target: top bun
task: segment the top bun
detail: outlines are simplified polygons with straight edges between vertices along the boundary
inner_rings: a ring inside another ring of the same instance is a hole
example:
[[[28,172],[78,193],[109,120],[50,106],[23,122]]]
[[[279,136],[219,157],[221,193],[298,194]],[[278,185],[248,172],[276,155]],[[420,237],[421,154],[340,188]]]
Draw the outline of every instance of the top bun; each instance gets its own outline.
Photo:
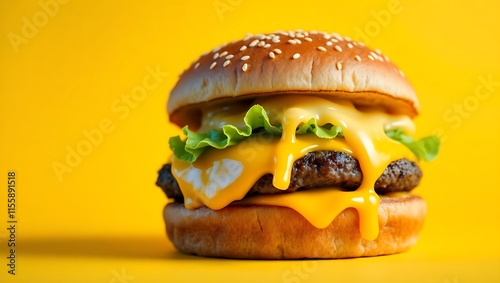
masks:
[[[171,122],[181,126],[197,123],[194,119],[197,104],[221,99],[261,95],[296,93],[307,95],[318,95],[338,97],[348,99],[359,105],[375,105],[384,107],[388,111],[395,114],[403,114],[413,117],[418,114],[419,106],[418,100],[412,87],[401,71],[384,55],[380,51],[367,48],[362,43],[353,41],[349,38],[323,32],[309,31],[284,32],[280,31],[272,34],[249,35],[242,40],[222,45],[203,55],[183,73],[171,93],[167,107]]]

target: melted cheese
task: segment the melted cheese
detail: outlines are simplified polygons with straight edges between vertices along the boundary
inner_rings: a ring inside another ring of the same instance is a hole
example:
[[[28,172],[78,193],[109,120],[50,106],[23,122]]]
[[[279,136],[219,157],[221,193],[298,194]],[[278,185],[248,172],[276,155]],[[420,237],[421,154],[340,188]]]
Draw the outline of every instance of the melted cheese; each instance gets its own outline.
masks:
[[[414,159],[412,153],[402,144],[387,137],[384,130],[399,128],[408,133],[415,131],[412,121],[404,116],[394,116],[377,109],[367,110],[358,110],[349,101],[338,101],[312,96],[285,95],[259,99],[255,102],[263,106],[269,114],[269,120],[282,125],[283,131],[281,138],[262,134],[253,136],[223,150],[209,149],[193,163],[184,162],[174,158],[172,165],[173,173],[178,182],[185,199],[185,206],[190,209],[206,206],[214,210],[221,209],[235,201],[243,200],[237,203],[247,204],[285,206],[292,208],[302,215],[313,225],[319,228],[327,227],[339,213],[350,207],[357,209],[360,219],[360,231],[364,238],[372,240],[378,236],[378,211],[379,197],[374,190],[374,184],[390,162],[403,158]],[[261,195],[242,199],[257,180],[265,174],[273,174],[273,184],[277,189],[286,190],[289,185],[293,163],[309,152],[320,150],[334,150],[352,154],[359,162],[364,177],[361,185],[355,192],[344,192],[334,188],[327,188],[275,195]],[[319,125],[330,123],[342,127],[344,138],[322,139],[311,134],[305,135],[294,135],[297,127],[315,117]],[[224,124],[224,116],[220,111],[215,115],[209,115],[214,119],[212,126]],[[229,115],[233,121],[235,117],[244,117],[237,111],[232,111]]]
[[[219,129],[226,125],[232,125],[238,128],[245,128],[244,118],[245,114],[248,109],[248,104],[241,101],[237,101],[228,105],[220,105],[220,103],[206,109],[202,109],[201,127],[198,130],[199,133],[207,132],[212,129]]]

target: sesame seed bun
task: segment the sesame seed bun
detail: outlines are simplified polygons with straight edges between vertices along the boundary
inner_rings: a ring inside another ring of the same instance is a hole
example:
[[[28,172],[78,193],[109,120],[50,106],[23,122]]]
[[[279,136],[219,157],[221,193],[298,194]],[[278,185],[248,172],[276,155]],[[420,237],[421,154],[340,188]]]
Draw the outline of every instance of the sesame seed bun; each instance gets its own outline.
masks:
[[[248,36],[242,40],[221,46],[202,56],[183,73],[170,95],[167,108],[171,121],[180,126],[198,123],[194,114],[201,103],[230,98],[239,98],[288,93],[300,93],[306,95],[321,95],[339,97],[349,99],[360,105],[379,105],[396,114],[404,114],[413,117],[418,114],[419,104],[413,88],[400,70],[384,55],[378,50],[372,50],[360,43],[338,35],[319,32],[277,32],[272,34]]]
[[[168,236],[177,248],[183,252],[202,256],[257,259],[340,258],[371,256],[399,253],[406,250],[415,244],[423,225],[426,212],[426,204],[419,196],[393,197],[382,196],[378,211],[380,233],[375,241],[368,241],[362,238],[359,229],[359,220],[357,211],[353,208],[349,208],[340,213],[329,226],[324,229],[315,228],[301,215],[290,208],[270,206],[229,206],[218,211],[214,211],[204,207],[192,211],[185,208],[183,204],[171,203],[165,207],[164,214]]]

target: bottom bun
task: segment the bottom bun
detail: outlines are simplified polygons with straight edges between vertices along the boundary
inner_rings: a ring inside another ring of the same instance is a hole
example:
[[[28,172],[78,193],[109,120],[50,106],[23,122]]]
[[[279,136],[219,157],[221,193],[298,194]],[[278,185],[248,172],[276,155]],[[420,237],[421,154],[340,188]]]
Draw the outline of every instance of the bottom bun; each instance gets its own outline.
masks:
[[[373,242],[362,238],[359,229],[359,219],[357,211],[352,207],[341,212],[328,227],[321,229],[314,227],[301,215],[292,209],[286,207],[266,206],[229,206],[216,212],[205,207],[194,210],[186,209],[183,204],[171,203],[165,207],[164,215],[168,237],[179,250],[185,253],[214,257],[258,259],[340,258],[347,258],[391,254],[405,251],[415,244],[422,228],[426,211],[426,204],[419,196],[409,196],[402,197],[381,197],[379,208],[379,235]]]

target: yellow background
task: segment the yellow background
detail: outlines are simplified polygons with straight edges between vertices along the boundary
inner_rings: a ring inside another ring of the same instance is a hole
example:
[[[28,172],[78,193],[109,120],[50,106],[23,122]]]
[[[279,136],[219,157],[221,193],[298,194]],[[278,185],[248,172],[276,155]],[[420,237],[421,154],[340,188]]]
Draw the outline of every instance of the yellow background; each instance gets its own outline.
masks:
[[[191,282],[240,281],[304,282],[327,281],[489,282],[500,281],[500,110],[500,22],[498,1],[433,1],[390,0],[368,1],[262,1],[240,0],[174,1],[10,1],[0,1],[0,250],[0,282],[11,282]],[[425,229],[417,246],[407,253],[391,256],[350,260],[318,261],[253,261],[210,259],[183,255],[175,251],[165,236],[161,213],[167,200],[159,188],[155,187],[156,172],[169,155],[167,140],[179,130],[168,124],[165,108],[167,97],[179,74],[202,53],[224,42],[242,38],[247,32],[256,33],[298,28],[324,30],[367,41],[368,45],[383,50],[405,73],[419,94],[423,112],[416,121],[419,137],[435,132],[443,137],[443,150],[436,161],[422,164],[425,176],[416,192],[426,198],[429,209]],[[17,276],[7,275],[7,173],[10,169],[17,171]],[[85,155],[61,172],[54,171],[54,164],[68,165],[67,155],[78,147]],[[139,99],[126,100],[142,86],[152,69],[158,76]],[[96,133],[100,126],[101,137],[95,133],[93,143],[84,132]]]

